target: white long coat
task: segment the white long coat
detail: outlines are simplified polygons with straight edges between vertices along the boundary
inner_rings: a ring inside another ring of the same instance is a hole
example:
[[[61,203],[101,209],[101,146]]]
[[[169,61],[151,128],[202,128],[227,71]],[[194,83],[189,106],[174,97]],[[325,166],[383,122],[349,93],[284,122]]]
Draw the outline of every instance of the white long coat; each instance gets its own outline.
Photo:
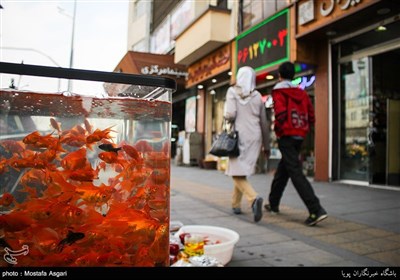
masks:
[[[241,98],[238,94],[235,87],[230,87],[227,92],[224,114],[224,117],[229,120],[235,122],[235,128],[239,133],[239,144],[240,156],[236,158],[229,158],[228,165],[225,174],[232,176],[247,176],[254,174],[257,160],[260,155],[262,144],[266,150],[270,150],[270,135],[269,124],[267,120],[265,106],[262,100],[261,94],[257,90],[253,90],[248,98],[251,100],[244,104],[238,100]]]

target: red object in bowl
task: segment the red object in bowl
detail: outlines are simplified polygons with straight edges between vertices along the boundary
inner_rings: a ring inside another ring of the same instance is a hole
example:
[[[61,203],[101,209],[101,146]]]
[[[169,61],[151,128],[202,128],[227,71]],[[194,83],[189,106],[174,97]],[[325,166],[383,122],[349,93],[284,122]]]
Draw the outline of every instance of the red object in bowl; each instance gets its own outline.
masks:
[[[185,244],[185,236],[188,236],[186,235],[190,236],[190,233],[183,233],[179,235],[180,240],[182,244]]]
[[[177,256],[179,252],[180,248],[178,244],[171,244],[169,245],[169,249],[170,255],[172,255]]]

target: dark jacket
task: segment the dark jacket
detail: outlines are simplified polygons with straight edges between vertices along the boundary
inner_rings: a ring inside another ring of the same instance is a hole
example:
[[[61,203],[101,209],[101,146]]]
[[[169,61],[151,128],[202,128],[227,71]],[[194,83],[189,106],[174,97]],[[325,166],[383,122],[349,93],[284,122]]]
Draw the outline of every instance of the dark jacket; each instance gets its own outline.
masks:
[[[288,136],[298,136],[305,137],[309,130],[311,125],[314,125],[315,121],[314,109],[310,99],[306,91],[299,88],[280,88],[271,90],[274,103],[275,120],[274,129],[277,137]]]

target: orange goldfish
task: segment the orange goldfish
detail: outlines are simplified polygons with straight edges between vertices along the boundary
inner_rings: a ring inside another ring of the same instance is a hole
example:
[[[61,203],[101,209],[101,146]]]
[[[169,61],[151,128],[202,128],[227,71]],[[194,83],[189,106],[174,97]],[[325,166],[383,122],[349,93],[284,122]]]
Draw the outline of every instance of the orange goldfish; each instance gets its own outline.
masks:
[[[123,262],[123,255],[119,253],[113,252],[107,252],[109,253],[104,253],[99,255],[96,260],[96,263],[100,265],[109,264],[122,264]]]
[[[152,179],[155,184],[163,184],[166,182],[169,177],[169,169],[165,168],[160,168],[158,169],[154,169],[152,174],[151,177]]]
[[[74,265],[79,266],[94,266],[98,265],[97,263],[98,253],[93,251],[92,251],[76,259]]]
[[[53,128],[58,131],[59,135],[61,132],[61,123],[57,122],[54,118],[50,118],[50,123]]]
[[[7,232],[16,232],[27,228],[32,226],[33,225],[33,221],[29,216],[27,212],[13,212],[0,216],[0,228],[2,228]]]
[[[52,137],[52,134],[50,134],[43,136],[37,131],[34,131],[23,138],[23,143],[27,144],[31,144],[37,147],[47,147],[56,139]]]
[[[99,153],[98,157],[105,162],[111,164],[117,163],[123,165],[127,162],[116,153],[111,151],[109,152],[103,152]]]
[[[4,140],[0,142],[0,145],[4,147],[6,150],[7,151],[13,153],[21,153],[25,150],[26,146],[22,141],[8,140]]]
[[[128,145],[122,145],[122,148],[125,153],[130,157],[138,162],[144,161],[143,160],[143,159],[138,151],[135,147]]]
[[[7,159],[5,159],[1,158],[0,161],[0,174],[4,173],[7,169],[7,165],[6,164],[8,163]]]
[[[85,167],[86,163],[87,165],[86,149],[84,148],[79,149],[79,150],[72,152],[65,156],[61,162],[61,166],[65,169],[70,170],[76,170]]]
[[[71,205],[65,205],[55,208],[53,208],[53,212],[55,215],[57,219],[57,221],[62,222],[60,223],[68,225],[77,224],[81,224],[83,221],[84,217],[84,213],[82,209],[78,207]]]
[[[98,175],[99,170],[95,170],[90,167],[87,166],[83,169],[79,169],[69,172],[68,177],[69,178],[73,180],[80,181],[88,181],[86,182],[92,181],[99,178]]]
[[[85,136],[69,136],[68,138],[64,138],[63,143],[72,147],[81,147],[85,145],[86,143],[86,141]]]
[[[45,185],[45,173],[42,171],[44,170],[36,169],[31,169],[27,171],[26,171],[21,178],[20,182],[23,186],[27,186],[44,187]]]
[[[167,155],[163,152],[148,152],[145,156],[145,164],[153,168],[168,168],[170,164],[170,159],[168,155]]]
[[[11,205],[13,202],[15,200],[13,195],[7,192],[6,192],[1,196],[0,201],[0,205],[7,207]]]
[[[34,235],[32,239],[33,243],[37,246],[35,246],[41,253],[45,254],[49,253],[55,249],[57,245],[58,239],[59,241],[59,236],[57,232],[55,230],[48,227],[43,227],[45,228],[38,228],[33,230]]]
[[[86,118],[84,122],[84,123],[86,131],[91,134],[92,132],[92,127],[88,120]]]
[[[145,140],[141,140],[136,143],[135,143],[134,147],[139,151],[143,153],[149,152],[153,151],[153,149],[151,145]]]
[[[92,185],[88,185],[80,188],[76,188],[75,192],[81,195],[80,198],[89,203],[100,204],[105,203],[109,200],[111,196],[115,191],[115,189],[108,186],[103,185],[99,187],[96,187]]]
[[[47,160],[39,158],[39,154],[35,154],[24,158],[20,158],[16,156],[12,157],[9,161],[9,165],[15,169],[19,171],[19,169],[24,168],[31,168],[42,169],[46,168],[50,170],[54,170],[55,168],[55,164],[50,164]]]
[[[112,136],[108,135],[112,132],[116,132],[110,129],[114,126],[112,126],[108,128],[103,130],[97,129],[91,134],[90,135],[86,137],[86,143],[90,145],[91,144],[99,141],[103,139],[112,139]]]

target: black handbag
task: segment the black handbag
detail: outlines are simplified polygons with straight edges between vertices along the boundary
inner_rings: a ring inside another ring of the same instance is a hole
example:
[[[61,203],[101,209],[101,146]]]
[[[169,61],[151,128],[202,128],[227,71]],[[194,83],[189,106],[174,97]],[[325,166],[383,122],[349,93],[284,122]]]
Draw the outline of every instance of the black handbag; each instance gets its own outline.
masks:
[[[214,142],[209,153],[216,156],[221,157],[227,156],[228,157],[238,157],[240,153],[239,150],[239,133],[235,129],[234,123],[230,125],[230,129],[227,129],[227,122],[225,119],[223,122],[223,129]]]

